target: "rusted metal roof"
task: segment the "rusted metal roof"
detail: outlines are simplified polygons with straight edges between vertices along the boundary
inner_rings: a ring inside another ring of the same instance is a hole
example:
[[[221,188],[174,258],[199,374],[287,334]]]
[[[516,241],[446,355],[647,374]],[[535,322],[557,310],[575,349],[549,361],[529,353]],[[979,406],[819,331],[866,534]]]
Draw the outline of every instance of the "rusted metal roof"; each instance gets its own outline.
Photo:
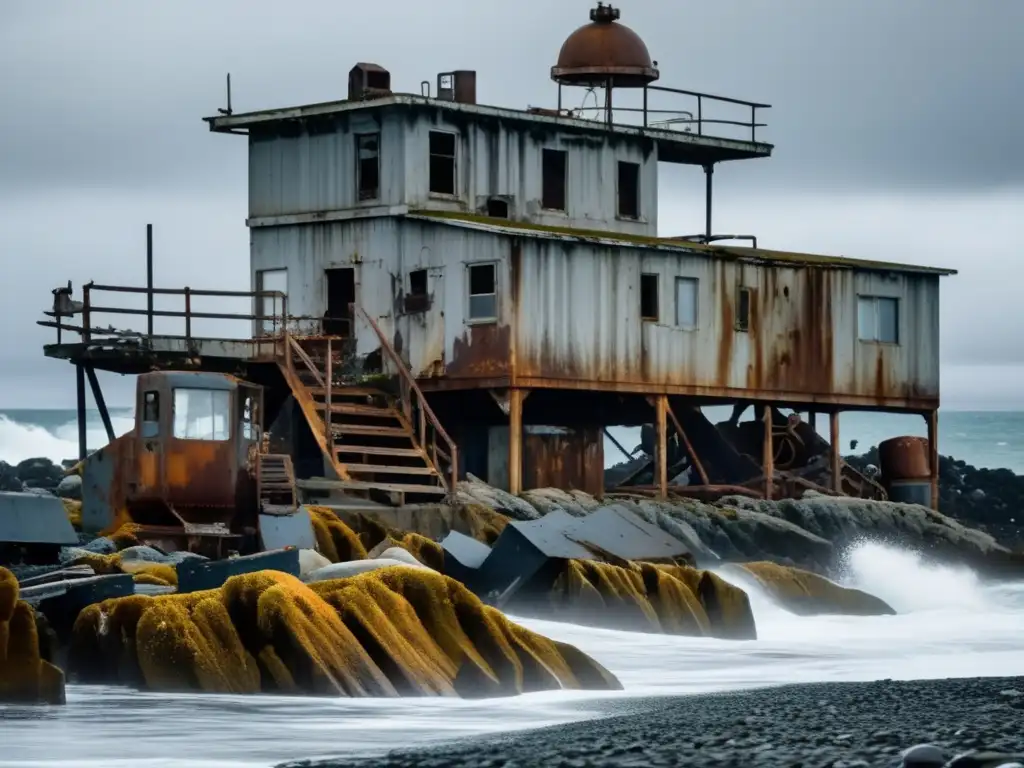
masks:
[[[702,244],[666,238],[631,235],[613,232],[552,227],[504,219],[495,219],[478,215],[455,212],[417,210],[409,213],[405,218],[441,223],[454,226],[515,236],[524,236],[572,242],[582,242],[620,247],[676,251],[694,254],[704,254],[718,258],[765,263],[777,263],[788,266],[814,266],[840,269],[944,275],[958,274],[955,269],[816,254]]]
[[[565,41],[560,51],[557,63],[551,70],[552,79],[564,84],[603,87],[610,83],[615,87],[639,87],[657,80],[659,76],[646,46],[638,34],[618,21],[620,14],[618,9],[599,3],[590,13],[591,22],[575,30]]]

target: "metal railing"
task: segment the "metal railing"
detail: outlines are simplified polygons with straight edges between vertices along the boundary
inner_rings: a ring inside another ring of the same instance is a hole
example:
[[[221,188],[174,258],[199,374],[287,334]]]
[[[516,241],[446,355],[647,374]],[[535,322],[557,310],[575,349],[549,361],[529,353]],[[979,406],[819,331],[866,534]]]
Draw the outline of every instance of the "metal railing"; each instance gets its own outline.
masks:
[[[400,399],[405,417],[416,431],[418,444],[425,451],[435,467],[439,469],[447,464],[450,481],[446,482],[442,474],[441,480],[449,494],[454,493],[458,480],[458,457],[457,446],[445,430],[429,405],[424,394],[407,367],[372,317],[364,309],[359,308],[360,313],[378,337],[381,349],[399,375]],[[445,447],[438,445],[439,440]]]
[[[644,127],[692,133],[698,136],[726,138],[720,128],[739,128],[740,140],[757,143],[757,129],[767,127],[767,123],[758,121],[759,110],[771,109],[771,105],[664,86],[648,85],[640,89],[612,89],[613,98],[634,90],[642,91],[642,106],[617,106],[606,93],[603,105],[598,97],[598,89],[588,88],[581,107],[574,109],[563,109],[563,86],[559,86],[558,113],[566,116],[601,120],[611,124],[638,124]],[[686,97],[686,101],[667,107],[651,107],[652,94],[669,94]],[[749,119],[728,119],[721,113],[727,105],[749,113]],[[594,106],[586,106],[588,95],[594,95]],[[621,119],[623,114],[634,119],[625,121]]]

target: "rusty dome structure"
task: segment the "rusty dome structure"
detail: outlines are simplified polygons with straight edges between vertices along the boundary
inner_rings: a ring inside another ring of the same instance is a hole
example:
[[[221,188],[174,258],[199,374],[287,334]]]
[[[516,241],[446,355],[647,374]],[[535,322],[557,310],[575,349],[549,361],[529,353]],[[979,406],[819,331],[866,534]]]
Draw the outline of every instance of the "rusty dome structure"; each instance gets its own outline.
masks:
[[[619,9],[600,3],[590,11],[591,23],[580,27],[567,38],[560,51],[557,64],[551,70],[551,78],[560,84],[590,87],[639,88],[659,79],[659,73],[642,38],[630,28],[618,22],[621,15]]]
[[[556,64],[551,70],[551,77],[559,86],[559,111],[562,103],[562,86],[573,86],[591,89],[602,88],[605,92],[604,116],[609,124],[613,123],[612,94],[616,88],[645,88],[659,78],[659,73],[642,38],[633,30],[619,22],[621,14],[619,9],[600,2],[590,12],[591,22],[575,30],[563,43]]]

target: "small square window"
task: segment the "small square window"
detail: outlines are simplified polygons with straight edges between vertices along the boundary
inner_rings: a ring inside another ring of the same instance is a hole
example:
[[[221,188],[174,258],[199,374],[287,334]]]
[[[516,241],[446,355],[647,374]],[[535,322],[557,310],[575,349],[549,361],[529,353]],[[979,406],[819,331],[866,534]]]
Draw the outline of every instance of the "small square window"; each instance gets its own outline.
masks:
[[[659,282],[658,275],[645,273],[641,275],[641,289],[640,293],[641,309],[641,319],[645,321],[657,322],[659,318]]]
[[[618,162],[618,184],[617,188],[618,200],[618,214],[620,218],[638,219],[640,215],[640,201],[639,188],[640,164],[631,162],[622,161]]]
[[[436,194],[455,195],[457,190],[456,181],[456,135],[450,132],[440,131],[429,131],[429,191]]]
[[[692,330],[698,328],[699,314],[698,295],[699,282],[697,278],[685,277],[678,277],[676,281],[676,325],[684,329]]]
[[[489,321],[497,319],[496,273],[496,267],[493,263],[469,265],[469,321]]]
[[[899,344],[899,299],[891,297],[867,296],[858,296],[858,338],[863,341],[895,344]]]
[[[738,299],[736,309],[736,314],[735,329],[741,332],[745,332],[749,331],[751,302],[750,289],[745,287],[740,287],[738,293]]]
[[[420,269],[409,272],[409,285],[404,300],[405,312],[409,314],[426,311],[429,307],[428,282],[428,274],[426,269]]]
[[[563,150],[548,149],[544,148],[542,152],[542,208],[549,210],[567,211],[567,152]]]
[[[356,135],[357,157],[357,181],[358,199],[361,201],[378,199],[380,182],[379,151],[379,134],[378,133]]]
[[[145,422],[159,422],[159,391],[146,391],[143,396],[143,415],[142,420]]]

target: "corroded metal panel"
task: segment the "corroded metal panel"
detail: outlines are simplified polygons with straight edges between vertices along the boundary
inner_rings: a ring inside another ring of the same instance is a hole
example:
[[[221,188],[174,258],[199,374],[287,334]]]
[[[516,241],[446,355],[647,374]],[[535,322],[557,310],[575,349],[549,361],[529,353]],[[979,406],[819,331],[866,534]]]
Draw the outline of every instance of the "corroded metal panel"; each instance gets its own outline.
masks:
[[[560,383],[574,387],[593,381],[625,390],[673,392],[726,397],[774,397],[805,402],[845,400],[865,405],[922,406],[938,398],[938,276],[864,272],[841,268],[787,267],[729,260],[693,254],[523,238],[517,272],[515,379],[523,384]],[[867,295],[899,298],[899,342],[891,345],[858,339],[857,297]],[[696,324],[681,323],[677,317],[676,284],[679,279],[697,280]],[[657,275],[658,318],[654,322],[641,320],[641,283],[643,274]],[[746,330],[738,329],[737,308],[741,288],[749,293],[749,316]]]
[[[584,491],[592,495],[601,496],[604,489],[604,450],[603,429],[599,427],[582,429],[542,427],[526,427],[523,437],[523,488],[570,488]]]

